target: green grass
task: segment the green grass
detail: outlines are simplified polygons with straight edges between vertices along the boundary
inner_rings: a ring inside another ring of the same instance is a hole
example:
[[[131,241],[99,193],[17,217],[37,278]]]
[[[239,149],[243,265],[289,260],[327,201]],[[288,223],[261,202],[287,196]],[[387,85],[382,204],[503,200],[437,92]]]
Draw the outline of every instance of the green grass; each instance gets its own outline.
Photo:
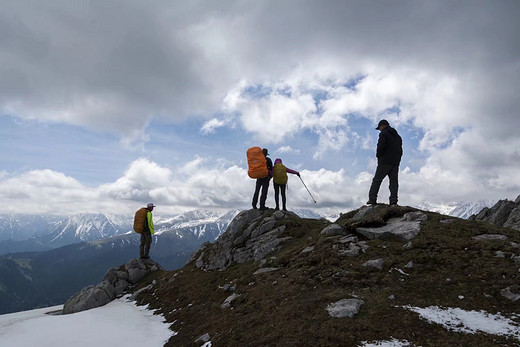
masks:
[[[210,334],[213,346],[356,346],[362,341],[387,340],[391,338],[404,339],[421,346],[520,346],[520,341],[484,334],[467,334],[451,332],[439,325],[427,323],[416,314],[400,307],[408,305],[423,307],[435,305],[443,307],[459,307],[466,310],[479,310],[506,315],[518,313],[520,305],[500,296],[500,290],[506,287],[518,288],[520,281],[519,264],[510,259],[511,254],[519,255],[520,250],[510,245],[511,241],[520,243],[519,231],[497,227],[483,223],[457,219],[448,225],[439,222],[447,217],[427,212],[429,217],[420,234],[412,240],[414,247],[404,250],[402,242],[391,240],[377,240],[367,241],[370,247],[366,254],[355,257],[340,256],[333,246],[337,238],[320,235],[320,231],[329,223],[323,221],[288,219],[284,236],[294,237],[278,252],[267,256],[268,266],[281,267],[279,271],[253,276],[259,265],[253,262],[232,266],[224,271],[200,271],[192,263],[179,270],[150,274],[138,288],[156,280],[155,291],[144,292],[138,297],[141,304],[149,304],[164,316],[178,334],[170,339],[168,346],[193,346],[196,338],[206,333]],[[400,216],[413,209],[404,207],[380,207],[361,221],[352,221],[355,211],[340,217],[337,222],[351,231],[357,226],[380,225],[389,218]],[[366,302],[354,319],[330,317],[325,309],[329,303],[342,299],[358,297]],[[231,308],[221,309],[220,305],[231,293],[218,288],[227,283],[235,284],[240,297],[234,301]],[[474,241],[470,237],[487,233],[497,233],[509,236],[507,241]],[[362,266],[365,261],[382,257],[385,261],[382,271]],[[316,246],[313,252],[300,254],[302,248]],[[499,250],[506,253],[506,258],[497,258],[494,253]],[[411,260],[415,264],[411,270],[403,267]],[[402,269],[408,276],[392,270],[394,268]]]

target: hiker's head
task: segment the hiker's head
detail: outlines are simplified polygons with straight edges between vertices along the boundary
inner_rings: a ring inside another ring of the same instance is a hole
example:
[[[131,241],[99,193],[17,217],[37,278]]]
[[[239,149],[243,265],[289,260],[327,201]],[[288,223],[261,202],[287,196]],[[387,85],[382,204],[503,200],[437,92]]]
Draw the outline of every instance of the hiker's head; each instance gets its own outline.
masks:
[[[278,158],[275,160],[275,164],[282,163],[282,159]]]
[[[379,121],[378,126],[374,129],[378,130],[382,130],[387,127],[389,126],[389,122],[387,120],[383,119]]]
[[[263,148],[262,151],[264,155],[264,156],[268,156],[269,155],[268,150],[267,148]]]
[[[147,209],[151,211],[152,211],[154,207],[157,207],[152,203],[148,203],[147,205]]]

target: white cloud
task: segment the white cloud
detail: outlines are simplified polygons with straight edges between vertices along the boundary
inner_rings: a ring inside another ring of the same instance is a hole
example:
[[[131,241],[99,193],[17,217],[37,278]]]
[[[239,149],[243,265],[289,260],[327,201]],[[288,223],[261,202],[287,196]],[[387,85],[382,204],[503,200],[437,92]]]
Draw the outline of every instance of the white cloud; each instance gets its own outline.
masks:
[[[300,150],[299,149],[295,149],[290,146],[282,146],[277,149],[276,152],[281,153],[288,153],[299,154],[300,152]]]
[[[320,160],[326,154],[349,146],[354,150],[371,148],[375,144],[351,130],[351,120],[356,117],[375,122],[383,116],[397,126],[405,126],[421,134],[417,150],[426,157],[422,168],[403,173],[402,191],[414,199],[444,199],[449,196],[497,198],[518,190],[518,137],[520,101],[516,92],[520,84],[518,39],[520,4],[515,2],[439,2],[337,2],[325,4],[305,1],[225,2],[155,2],[151,4],[130,0],[123,5],[104,2],[90,3],[84,6],[74,1],[56,0],[37,7],[27,1],[7,2],[2,9],[11,16],[1,16],[0,112],[22,118],[71,124],[117,134],[126,146],[153,141],[146,132],[155,117],[164,122],[179,122],[193,116],[207,120],[200,131],[209,134],[224,126],[239,127],[263,142],[284,147],[287,140],[312,133],[313,148],[304,155]],[[94,189],[82,186],[66,175],[60,179],[80,196],[84,194],[100,195],[108,199],[163,199],[174,204],[197,203],[192,191],[199,192],[204,206],[214,205],[220,196],[245,200],[249,193],[203,173],[238,175],[237,169],[228,171],[197,164],[193,169],[201,171],[192,185],[210,182],[218,187],[216,195],[188,184],[192,174],[139,160],[120,179]],[[57,198],[42,187],[55,181],[58,172],[32,171],[18,176],[0,175],[0,181],[12,196],[36,195],[41,203],[29,209],[44,209],[41,202]],[[37,174],[44,185],[40,188],[29,179]]]
[[[201,132],[205,134],[210,134],[215,132],[215,128],[216,129],[225,125],[226,123],[222,120],[216,119],[218,118],[214,118],[210,120],[206,122],[205,122],[201,129]]]

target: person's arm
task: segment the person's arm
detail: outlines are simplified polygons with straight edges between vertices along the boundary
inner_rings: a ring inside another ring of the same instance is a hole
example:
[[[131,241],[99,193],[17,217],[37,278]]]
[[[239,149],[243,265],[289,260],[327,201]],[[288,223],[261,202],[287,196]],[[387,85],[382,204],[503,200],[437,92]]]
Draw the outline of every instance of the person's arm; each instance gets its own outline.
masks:
[[[386,136],[385,136],[382,131],[379,135],[378,143],[377,144],[376,157],[379,158],[383,155],[386,150]]]
[[[268,172],[269,177],[272,177],[273,175],[273,166],[272,162],[270,158],[266,158],[266,161]]]
[[[286,167],[286,171],[289,173],[298,175],[299,177],[299,172]]]
[[[154,234],[154,226],[152,218],[152,213],[148,211],[147,214],[147,220],[148,228],[151,234]]]

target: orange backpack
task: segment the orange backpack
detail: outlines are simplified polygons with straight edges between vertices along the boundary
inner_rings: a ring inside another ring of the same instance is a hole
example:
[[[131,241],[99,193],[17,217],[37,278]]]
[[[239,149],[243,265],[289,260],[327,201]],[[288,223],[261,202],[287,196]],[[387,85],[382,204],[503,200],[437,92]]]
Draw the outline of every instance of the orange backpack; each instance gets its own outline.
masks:
[[[266,159],[260,147],[252,147],[247,150],[248,169],[248,173],[249,177],[254,179],[263,178],[267,177],[269,173],[268,172]]]
[[[144,229],[147,216],[148,209],[143,207],[136,212],[134,218],[134,223],[133,227],[134,231],[141,234],[142,233]]]

